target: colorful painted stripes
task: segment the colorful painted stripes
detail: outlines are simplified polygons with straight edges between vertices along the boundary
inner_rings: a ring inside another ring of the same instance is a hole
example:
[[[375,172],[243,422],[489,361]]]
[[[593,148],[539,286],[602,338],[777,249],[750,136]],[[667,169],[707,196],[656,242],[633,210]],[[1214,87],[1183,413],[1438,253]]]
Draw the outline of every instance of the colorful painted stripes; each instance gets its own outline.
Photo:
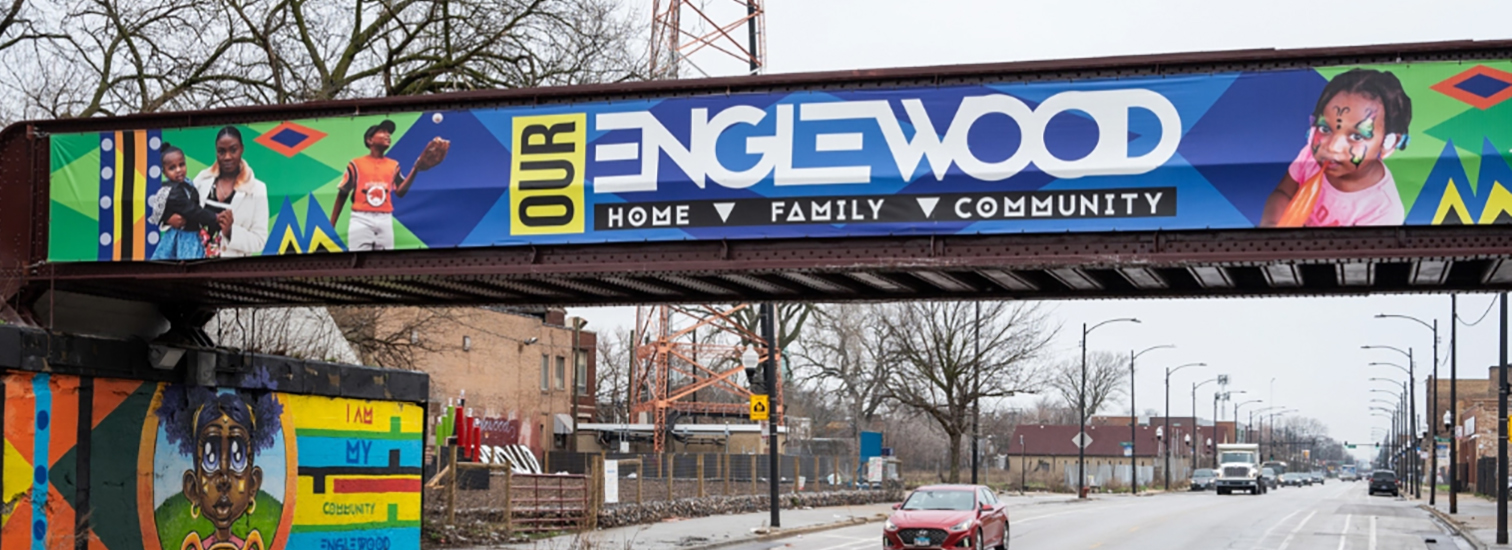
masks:
[[[100,137],[99,260],[143,260],[149,258],[157,243],[158,230],[146,222],[150,214],[147,198],[155,194],[161,185],[161,171],[159,150],[161,146],[160,132],[156,130],[101,132]]]

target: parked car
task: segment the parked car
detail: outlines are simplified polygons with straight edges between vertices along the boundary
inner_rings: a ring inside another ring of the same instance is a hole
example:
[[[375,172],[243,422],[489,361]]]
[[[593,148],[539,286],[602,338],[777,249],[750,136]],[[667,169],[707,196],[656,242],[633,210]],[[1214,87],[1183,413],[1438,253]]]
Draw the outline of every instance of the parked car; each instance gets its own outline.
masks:
[[[1270,468],[1262,468],[1261,473],[1262,481],[1266,484],[1267,488],[1272,489],[1278,488],[1280,485],[1279,477],[1274,469]]]
[[[1213,490],[1215,486],[1217,475],[1215,470],[1204,468],[1195,471],[1192,477],[1190,491],[1200,491]]]
[[[1280,482],[1281,486],[1293,486],[1300,487],[1306,485],[1306,481],[1300,473],[1286,473],[1281,475]]]
[[[1326,483],[1327,476],[1323,472],[1315,471],[1310,474],[1314,482],[1320,485],[1322,485]]]
[[[1006,550],[1009,537],[1009,521],[1005,507],[987,487],[974,485],[935,485],[917,488],[902,503],[895,505],[893,514],[883,525],[884,549],[898,549],[991,548]]]
[[[1388,470],[1379,470],[1371,473],[1368,489],[1368,494],[1373,495],[1380,493],[1389,493],[1393,496],[1400,496],[1400,485],[1395,472]]]

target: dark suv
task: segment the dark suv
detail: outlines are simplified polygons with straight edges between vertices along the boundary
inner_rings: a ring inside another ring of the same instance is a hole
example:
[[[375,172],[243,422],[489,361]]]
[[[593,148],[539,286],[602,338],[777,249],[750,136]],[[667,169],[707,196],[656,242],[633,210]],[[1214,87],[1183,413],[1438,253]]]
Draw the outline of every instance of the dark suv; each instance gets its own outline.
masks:
[[[1368,489],[1368,494],[1373,495],[1377,493],[1389,493],[1393,496],[1399,496],[1400,489],[1395,472],[1387,470],[1380,470],[1372,473],[1370,479]]]

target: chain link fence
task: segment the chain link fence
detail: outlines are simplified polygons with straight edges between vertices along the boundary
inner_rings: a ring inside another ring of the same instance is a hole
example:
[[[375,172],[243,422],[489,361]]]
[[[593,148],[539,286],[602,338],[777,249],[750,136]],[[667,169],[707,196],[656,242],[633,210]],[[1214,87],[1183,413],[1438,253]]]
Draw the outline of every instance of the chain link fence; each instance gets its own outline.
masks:
[[[542,464],[547,473],[586,474],[595,460],[612,461],[617,465],[618,503],[639,503],[714,496],[768,495],[771,459],[766,455],[749,455],[701,453],[636,454],[549,452]],[[778,457],[779,492],[784,494],[829,491],[853,488],[857,472],[854,457],[836,456],[783,456]]]
[[[507,464],[485,464],[456,460],[446,452],[425,487],[426,517],[437,537],[472,543],[499,543],[530,532],[563,532],[594,528],[605,518],[612,524],[654,521],[659,517],[713,513],[726,513],[765,508],[764,500],[769,494],[770,458],[766,455],[738,455],[706,453],[639,454],[550,452],[541,460],[542,474],[523,473]],[[787,505],[834,505],[874,501],[882,495],[857,496],[856,485],[858,470],[855,456],[780,456],[778,462],[779,492]]]

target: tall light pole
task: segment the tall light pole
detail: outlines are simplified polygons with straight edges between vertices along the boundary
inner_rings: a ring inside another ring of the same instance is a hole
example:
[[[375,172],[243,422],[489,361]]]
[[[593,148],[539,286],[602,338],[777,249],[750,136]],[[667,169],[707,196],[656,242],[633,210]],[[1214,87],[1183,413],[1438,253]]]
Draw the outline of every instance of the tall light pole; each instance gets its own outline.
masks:
[[[971,447],[972,459],[971,484],[978,484],[979,456],[979,446],[980,434],[979,425],[980,409],[979,405],[980,397],[980,363],[981,359],[980,340],[980,301],[975,301],[974,306],[974,331],[973,344],[974,348],[973,371],[973,404],[972,443]]]
[[[1164,490],[1169,491],[1170,487],[1170,449],[1176,442],[1170,427],[1170,380],[1173,373],[1188,367],[1207,367],[1206,363],[1197,362],[1185,364],[1175,367],[1168,367],[1165,371],[1165,417],[1163,434],[1170,441],[1166,445],[1164,461]],[[1194,428],[1196,422],[1194,408],[1193,418]]]
[[[1296,409],[1288,408],[1284,408],[1267,413],[1259,417],[1262,427],[1266,426],[1266,421],[1269,420],[1269,430],[1262,430],[1262,439],[1266,431],[1270,431],[1270,438],[1273,446],[1275,442],[1274,426],[1275,418],[1280,416],[1296,412]],[[1263,456],[1261,461],[1264,461]]]
[[[1439,342],[1437,318],[1431,324],[1411,316],[1392,314],[1378,314],[1375,318],[1384,319],[1391,318],[1411,320],[1431,330],[1433,347],[1433,370],[1432,379],[1435,385],[1430,391],[1428,422],[1429,447],[1432,451],[1430,457],[1430,465],[1429,486],[1430,490],[1429,505],[1433,506],[1436,502],[1437,459],[1436,444],[1438,409],[1437,391],[1438,377],[1438,346]]]
[[[1220,395],[1224,402],[1232,401],[1232,394],[1246,394],[1247,390],[1230,390],[1217,393],[1215,393],[1214,408],[1214,416],[1215,420],[1214,433],[1215,442],[1217,441],[1218,431],[1218,422],[1219,414],[1218,403]],[[1234,422],[1237,424],[1237,418]],[[1237,425],[1235,431],[1237,432]]]
[[[1136,353],[1131,349],[1130,354],[1129,364],[1130,380],[1130,410],[1131,414],[1130,425],[1131,440],[1130,442],[1131,494],[1138,494],[1137,442],[1137,428],[1138,414],[1135,402],[1135,382],[1136,362],[1139,357],[1148,352],[1160,349],[1171,349],[1177,346],[1166,344],[1149,347]]]
[[[1421,480],[1419,468],[1421,460],[1416,456],[1416,450],[1420,448],[1419,439],[1417,435],[1417,422],[1415,394],[1415,384],[1412,369],[1392,362],[1370,362],[1368,366],[1390,366],[1402,371],[1408,375],[1408,385],[1404,390],[1404,397],[1409,401],[1403,412],[1408,415],[1408,419],[1402,424],[1406,428],[1402,432],[1408,436],[1408,447],[1414,450],[1413,461],[1409,461],[1410,467],[1406,474],[1408,480],[1412,487],[1414,499],[1420,497],[1419,487]]]
[[[1391,456],[1395,457],[1399,455],[1399,450],[1401,446],[1400,435],[1403,424],[1400,420],[1406,409],[1405,403],[1409,397],[1409,389],[1406,382],[1389,378],[1375,377],[1370,377],[1368,381],[1386,382],[1391,383],[1395,387],[1399,387],[1401,391],[1387,391],[1372,387],[1371,392],[1385,393],[1398,399],[1394,409],[1389,411],[1392,415],[1392,432],[1388,447],[1391,451]],[[1401,473],[1400,462],[1394,462],[1393,469]],[[1394,364],[1390,366],[1401,367]]]
[[[1507,373],[1508,357],[1508,293],[1502,292],[1499,297],[1500,343],[1498,370],[1498,386],[1497,484],[1497,524],[1496,543],[1500,545],[1508,544],[1508,472],[1508,377]]]
[[[1416,399],[1415,390],[1416,385],[1414,369],[1413,350],[1410,346],[1406,351],[1392,346],[1374,345],[1363,345],[1360,349],[1382,349],[1394,351],[1404,355],[1408,361],[1407,372],[1409,376],[1409,406],[1407,411],[1408,417],[1406,424],[1409,441],[1409,447],[1415,450],[1420,447],[1418,440],[1417,431]],[[1415,456],[1409,471],[1409,478],[1412,483],[1414,498],[1420,498],[1420,462]]]
[[[1450,340],[1451,354],[1450,365],[1451,377],[1449,415],[1451,427],[1447,428],[1451,439],[1450,450],[1449,500],[1450,504],[1449,514],[1457,514],[1457,488],[1458,462],[1457,450],[1459,443],[1454,431],[1458,425],[1457,376],[1457,328],[1458,324],[1457,309],[1457,295],[1451,295],[1451,307]]]
[[[1198,424],[1197,419],[1196,398],[1197,390],[1204,385],[1217,382],[1221,377],[1217,377],[1198,383],[1193,383],[1192,394],[1192,406],[1191,411],[1193,422],[1193,439],[1191,447],[1191,465],[1192,469],[1197,468],[1198,462],[1198,454],[1197,450],[1201,434]],[[1214,419],[1214,432],[1216,435],[1216,419]]]
[[[1233,419],[1236,427],[1235,432],[1235,442],[1241,442],[1239,436],[1239,432],[1238,428],[1239,424],[1237,421],[1239,417],[1239,409],[1246,405],[1265,402],[1261,399],[1255,399],[1239,403],[1234,404],[1234,414]]]
[[[1273,406],[1264,407],[1250,411],[1249,424],[1251,427],[1255,426],[1255,418],[1258,414],[1263,421],[1263,413],[1274,410],[1285,408],[1279,405],[1271,405]],[[1260,430],[1253,431],[1260,431],[1259,441],[1260,449],[1260,456],[1264,457],[1264,433]],[[1250,443],[1247,432],[1246,443]]]
[[[1124,322],[1141,323],[1137,318],[1117,318],[1103,321],[1090,326],[1083,322],[1081,343],[1081,382],[1079,390],[1079,407],[1080,419],[1078,439],[1078,498],[1086,498],[1085,456],[1087,421],[1086,398],[1087,370],[1087,338],[1090,333],[1100,327],[1114,322]]]

